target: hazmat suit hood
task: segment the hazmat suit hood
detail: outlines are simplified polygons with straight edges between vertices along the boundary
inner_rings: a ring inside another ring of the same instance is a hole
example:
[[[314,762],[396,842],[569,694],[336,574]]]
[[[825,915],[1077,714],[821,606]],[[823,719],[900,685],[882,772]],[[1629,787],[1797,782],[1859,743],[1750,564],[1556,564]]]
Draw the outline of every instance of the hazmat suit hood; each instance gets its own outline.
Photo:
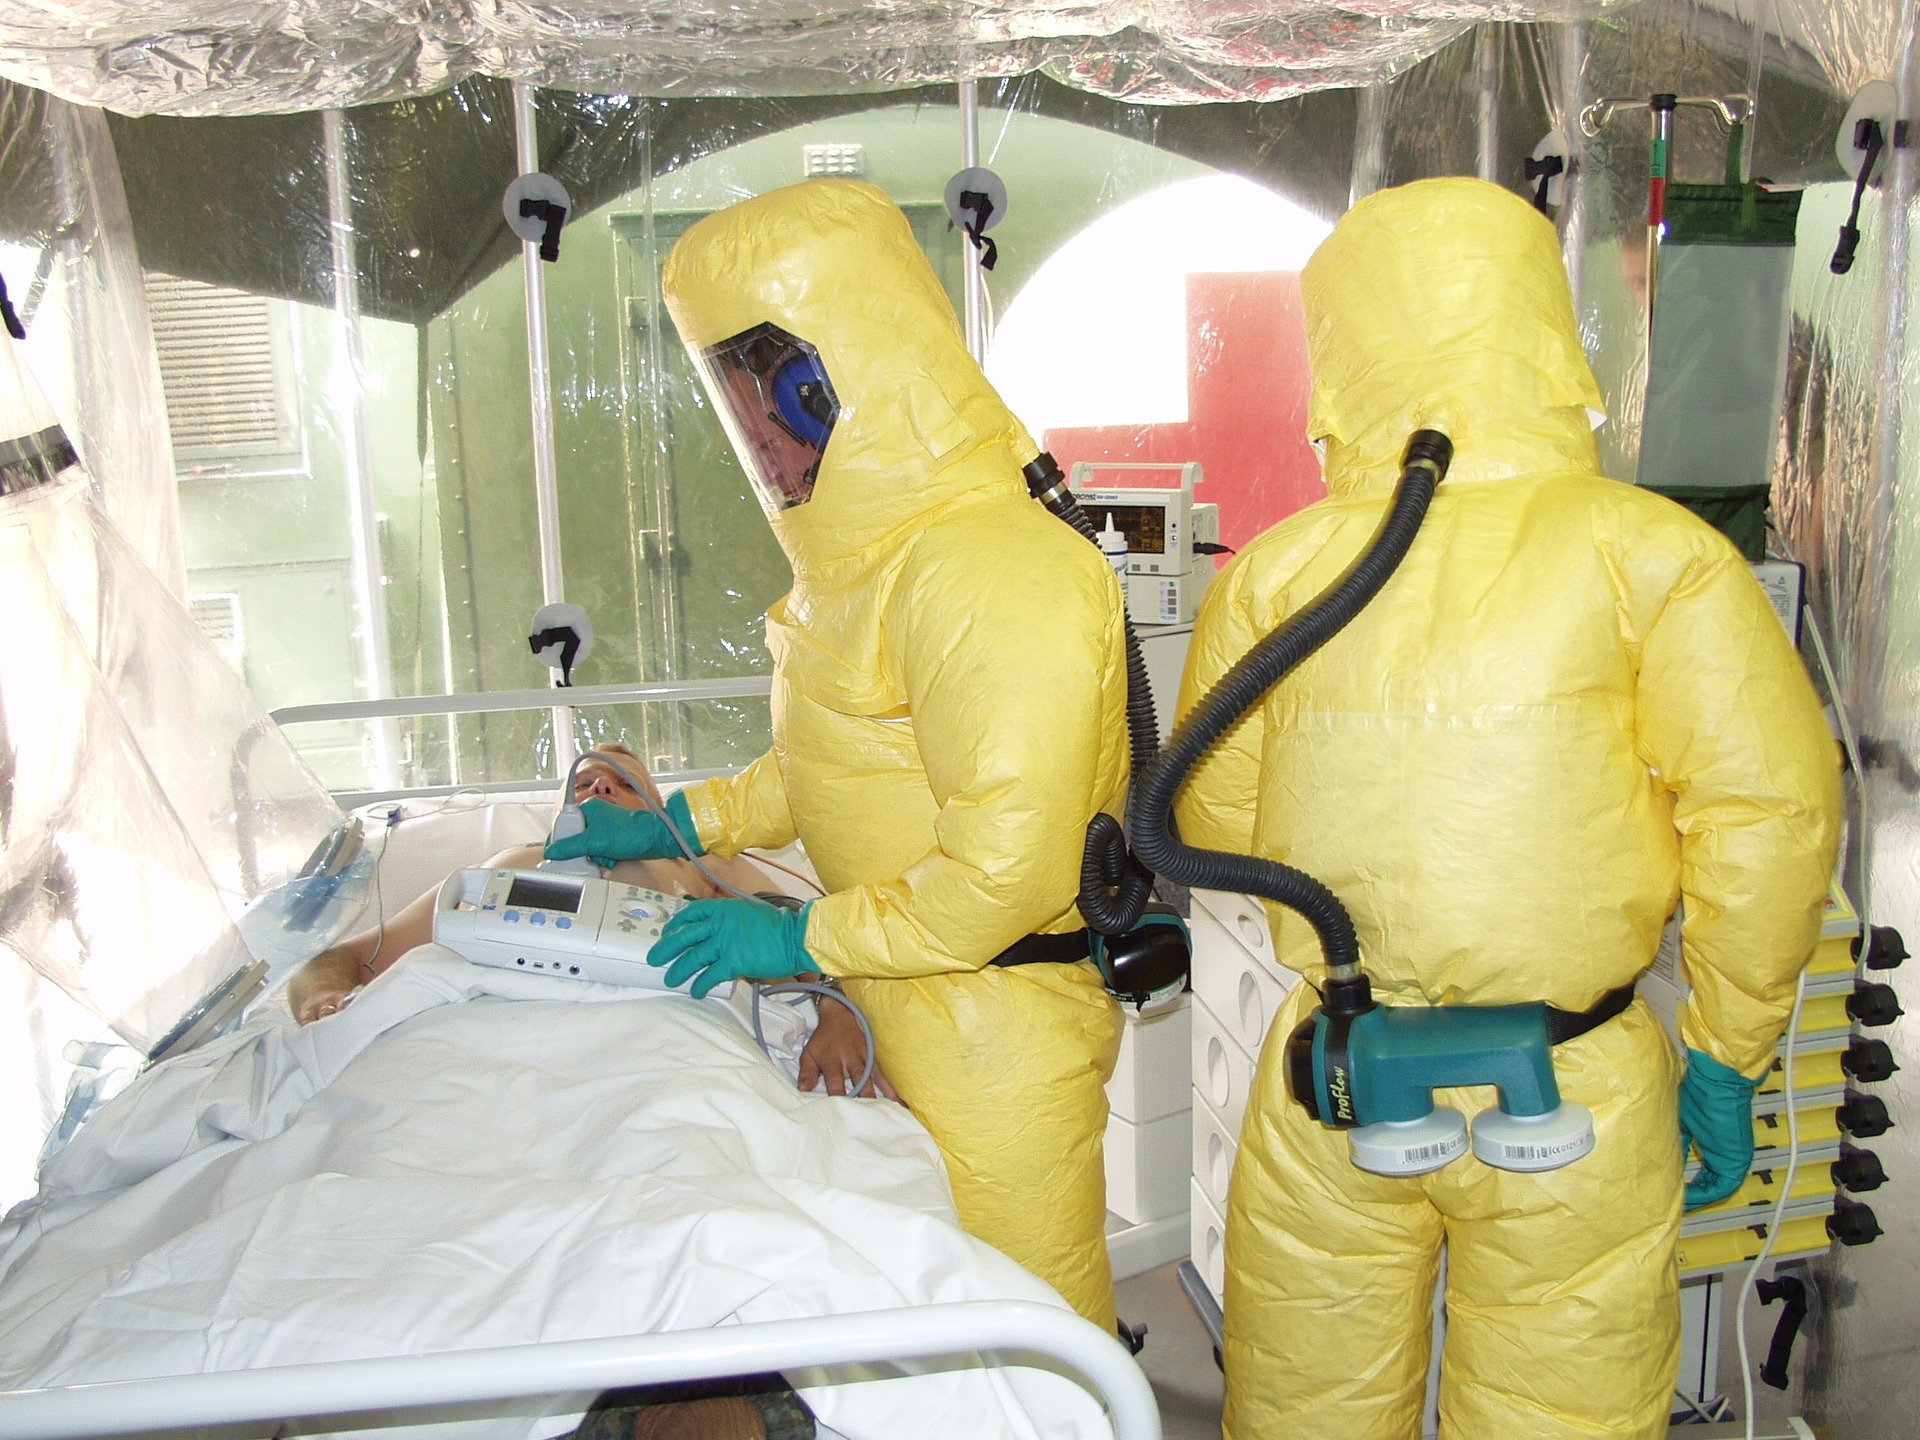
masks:
[[[1422,181],[1377,193],[1353,208],[1338,224],[1301,273],[1313,384],[1307,438],[1323,444],[1327,485],[1334,496],[1393,484],[1408,434],[1425,427],[1448,433],[1456,449],[1448,485],[1563,470],[1598,471],[1592,426],[1603,414],[1603,400],[1582,350],[1557,235],[1551,223],[1522,199],[1491,183],[1465,177]]]
[[[1000,399],[965,348],[953,308],[898,206],[879,189],[861,181],[815,180],[767,193],[705,218],[689,229],[670,254],[662,276],[665,303],[697,367],[703,352],[767,323],[814,347],[839,407],[806,502],[770,513],[770,522],[798,577],[814,577],[889,548],[885,543],[932,512],[971,493],[1026,495],[1019,469],[1038,453],[1033,441]]]

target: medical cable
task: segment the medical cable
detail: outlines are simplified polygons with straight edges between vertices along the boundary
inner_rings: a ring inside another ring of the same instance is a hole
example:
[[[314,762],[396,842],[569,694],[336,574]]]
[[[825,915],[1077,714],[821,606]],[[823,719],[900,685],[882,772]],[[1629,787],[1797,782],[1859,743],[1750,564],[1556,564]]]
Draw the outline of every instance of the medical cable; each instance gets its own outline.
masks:
[[[649,811],[661,819],[688,860],[717,887],[738,898],[769,908],[776,908],[768,899],[740,890],[716,876],[700,860],[663,805],[656,805],[644,786],[614,757],[602,751],[588,751],[576,758],[568,772],[564,793],[571,801],[573,782],[582,763],[595,758],[609,766],[631,789]],[[853,1015],[862,1032],[867,1062],[852,1093],[856,1096],[867,1088],[876,1065],[875,1043],[870,1025],[862,1010],[839,989],[826,984],[792,981],[773,985],[754,985],[750,1010],[754,1036],[763,1051],[770,1053],[759,1016],[762,995],[797,992],[828,996],[845,1006]],[[773,867],[806,879],[787,867],[768,861]]]
[[[1866,848],[1868,841],[1868,788],[1857,737],[1840,690],[1818,622],[1810,604],[1803,602],[1802,610],[1806,629],[1827,686],[1845,751],[1856,781],[1860,831],[1862,870],[1866,868]],[[1871,950],[1872,931],[1869,922],[1869,893],[1863,878],[1856,904],[1861,933],[1859,952],[1856,957],[1856,974],[1864,978],[1866,960]]]
[[[1737,1345],[1742,1377],[1745,1440],[1753,1440],[1755,1424],[1752,1371],[1746,1324],[1746,1301],[1762,1267],[1770,1260],[1790,1200],[1799,1165],[1799,1125],[1794,1093],[1795,1052],[1805,993],[1805,967],[1796,978],[1794,999],[1783,1041],[1783,1104],[1786,1110],[1788,1143],[1787,1163],[1761,1248],[1745,1272],[1735,1298]],[[1842,742],[1857,782],[1864,864],[1867,823],[1867,788],[1854,729],[1838,684],[1818,621],[1810,604],[1802,603],[1803,620],[1832,702]],[[1865,884],[1857,906],[1862,938],[1855,971],[1861,973],[1871,949]]]
[[[662,821],[687,860],[718,889],[731,896],[761,905],[768,902],[723,880],[702,863],[700,856],[680,830],[663,805],[655,803],[645,787],[618,759],[603,751],[591,750],[582,753],[574,760],[563,783],[563,806],[574,805],[574,782],[581,765],[589,760],[599,760],[615,772],[632,790],[644,808]]]
[[[760,851],[752,850],[744,853],[749,854],[756,864],[779,871],[806,885],[820,895],[824,896],[826,892],[819,882],[796,869],[773,860]]]
[[[1764,1265],[1770,1260],[1785,1216],[1799,1164],[1799,1128],[1794,1093],[1795,1048],[1805,989],[1805,967],[1796,978],[1794,1000],[1783,1044],[1783,1103],[1787,1118],[1788,1145],[1787,1162],[1762,1246],[1743,1276],[1735,1298],[1737,1345],[1742,1379],[1745,1440],[1754,1440],[1755,1428],[1753,1378],[1748,1344],[1745,1307],[1746,1299]]]
[[[374,946],[367,959],[361,962],[358,969],[368,977],[340,996],[331,1014],[337,1014],[347,1008],[380,972],[373,967],[383,947],[387,919],[384,907],[383,862],[394,831],[407,816],[401,804],[395,803],[385,813],[379,850],[373,857],[372,874],[374,911],[376,918]]]
[[[869,1021],[860,1008],[837,987],[817,982],[786,981],[768,985],[753,984],[750,1012],[754,1037],[764,1052],[772,1054],[763,1033],[760,1010],[762,997],[770,994],[805,993],[820,997],[830,997],[851,1012],[862,1032],[866,1059],[858,1083],[852,1086],[848,1098],[858,1097],[867,1089],[876,1068],[875,1042]]]

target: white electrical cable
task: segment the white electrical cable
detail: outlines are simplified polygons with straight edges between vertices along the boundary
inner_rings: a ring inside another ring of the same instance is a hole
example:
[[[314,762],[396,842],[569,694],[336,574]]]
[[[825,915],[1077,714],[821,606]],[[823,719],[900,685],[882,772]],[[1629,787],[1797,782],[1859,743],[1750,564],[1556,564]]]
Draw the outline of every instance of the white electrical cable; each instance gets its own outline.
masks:
[[[1784,1053],[1783,1081],[1788,1133],[1788,1160],[1762,1247],[1747,1270],[1736,1293],[1735,1306],[1738,1351],[1742,1378],[1745,1440],[1754,1440],[1755,1428],[1753,1383],[1746,1328],[1746,1299],[1761,1269],[1771,1257],[1789,1202],[1799,1163],[1799,1130],[1794,1095],[1795,1050],[1805,987],[1805,967],[1796,979],[1794,1001],[1783,1043]]]
[[[1803,602],[1802,608],[1805,626],[1823,675],[1841,732],[1841,739],[1855,777],[1858,798],[1862,864],[1864,870],[1868,835],[1868,786],[1856,735],[1838,685],[1818,623],[1810,605]],[[1869,923],[1869,890],[1863,877],[1855,904],[1861,927],[1860,951],[1856,959],[1856,973],[1863,973],[1872,935]]]
[[[1799,1129],[1794,1093],[1795,1052],[1805,990],[1805,967],[1796,979],[1794,1001],[1783,1043],[1783,1102],[1787,1114],[1788,1142],[1787,1164],[1762,1248],[1749,1266],[1736,1293],[1735,1308],[1738,1350],[1742,1376],[1745,1440],[1753,1440],[1755,1425],[1752,1376],[1746,1326],[1746,1299],[1760,1271],[1771,1257],[1790,1199],[1799,1163]],[[1803,622],[1823,674],[1857,786],[1863,851],[1867,829],[1867,788],[1856,737],[1816,618],[1810,605],[1802,603]],[[1856,959],[1856,974],[1864,966],[1870,947],[1870,934],[1864,877],[1856,906],[1860,927],[1860,951]]]

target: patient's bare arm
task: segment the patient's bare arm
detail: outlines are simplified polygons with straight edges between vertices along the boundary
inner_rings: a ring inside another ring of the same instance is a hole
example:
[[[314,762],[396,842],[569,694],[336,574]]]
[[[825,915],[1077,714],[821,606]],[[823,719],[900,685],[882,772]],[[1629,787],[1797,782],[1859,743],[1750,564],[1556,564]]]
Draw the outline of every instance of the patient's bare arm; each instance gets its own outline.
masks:
[[[391,966],[402,954],[432,939],[432,914],[437,891],[428,891],[391,917],[384,927],[364,931],[336,944],[302,966],[288,981],[288,1000],[296,1021],[303,1025],[337,1012],[351,992]]]
[[[434,910],[438,889],[420,895],[388,919],[384,927],[366,930],[336,944],[302,966],[288,981],[288,999],[296,1021],[303,1025],[337,1012],[354,989],[372,980],[411,950],[432,940]],[[539,846],[520,846],[500,852],[487,862],[488,867],[531,868],[541,859]]]

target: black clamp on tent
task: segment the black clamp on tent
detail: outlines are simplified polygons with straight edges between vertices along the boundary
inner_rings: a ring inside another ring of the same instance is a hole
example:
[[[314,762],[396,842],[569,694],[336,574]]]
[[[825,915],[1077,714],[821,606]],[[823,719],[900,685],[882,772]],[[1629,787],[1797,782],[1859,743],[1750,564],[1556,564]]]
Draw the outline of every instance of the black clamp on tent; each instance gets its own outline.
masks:
[[[983,167],[976,166],[960,171],[949,180],[944,197],[950,219],[967,237],[979,253],[981,269],[991,271],[997,262],[997,244],[985,233],[1005,215],[1008,202],[1005,184],[996,173]]]
[[[522,242],[538,245],[539,258],[546,263],[558,262],[560,235],[573,207],[567,190],[551,176],[536,171],[518,176],[509,186],[503,196],[502,209],[507,225]]]

